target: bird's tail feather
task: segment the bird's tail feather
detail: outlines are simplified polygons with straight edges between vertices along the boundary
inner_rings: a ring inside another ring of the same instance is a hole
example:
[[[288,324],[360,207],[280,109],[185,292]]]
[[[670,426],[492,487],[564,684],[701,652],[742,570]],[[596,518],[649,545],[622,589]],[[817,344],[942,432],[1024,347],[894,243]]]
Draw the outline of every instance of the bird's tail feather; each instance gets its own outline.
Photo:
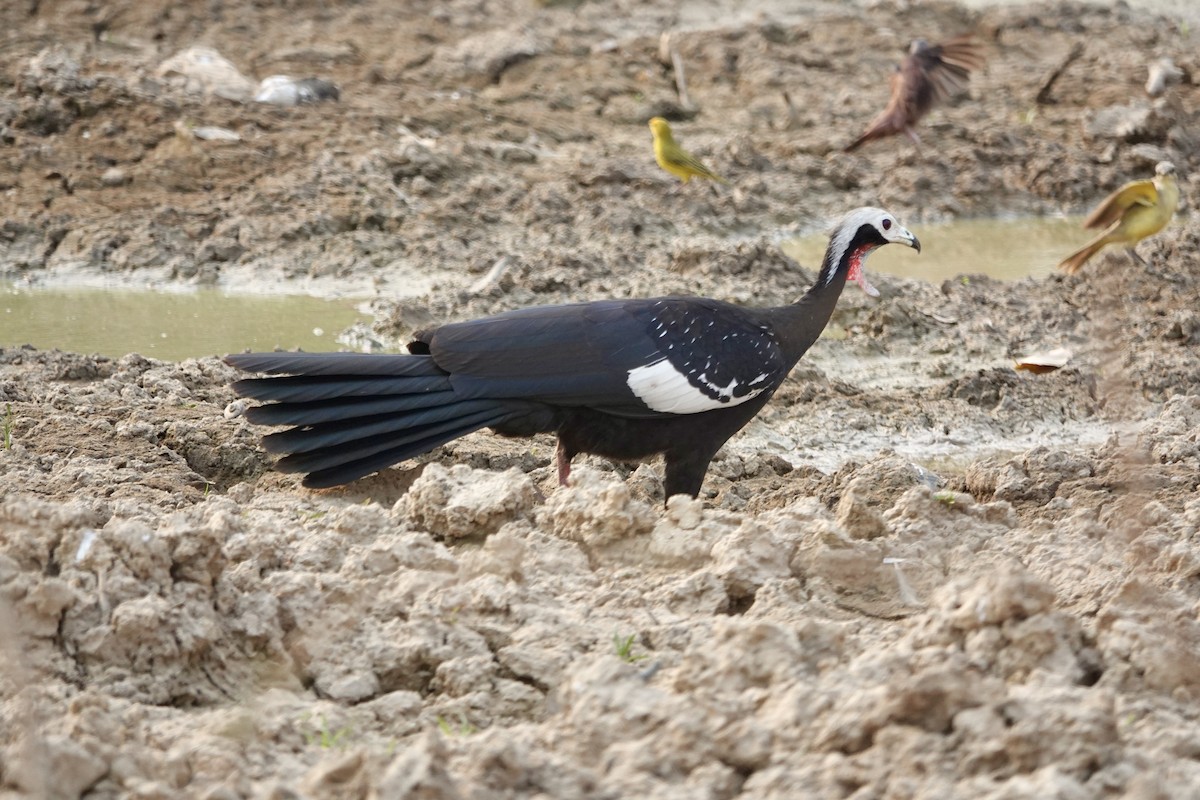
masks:
[[[501,423],[511,415],[512,411],[493,404],[491,408],[442,421],[396,431],[388,435],[369,434],[365,436],[318,448],[292,452],[281,459],[275,467],[281,471],[308,473],[302,484],[312,488],[324,488],[348,482],[425,452],[480,429]]]
[[[319,376],[425,376],[446,375],[429,356],[365,354],[353,353],[248,353],[227,355],[224,360],[229,364],[245,371],[281,375],[301,376],[308,378]]]
[[[512,407],[492,400],[475,400],[458,402],[407,412],[386,412],[364,417],[344,417],[316,423],[301,423],[287,430],[263,436],[263,448],[272,453],[295,453],[308,452],[357,441],[369,444],[372,437],[399,437],[413,431],[420,433],[433,425],[451,423],[451,427],[462,426],[458,421],[482,414],[503,417],[512,412]]]
[[[499,425],[531,410],[527,402],[487,398],[465,399],[452,387],[449,375],[425,355],[367,356],[352,354],[261,353],[227,356],[226,361],[236,367],[275,376],[244,379],[233,383],[238,395],[267,403],[246,410],[247,419],[255,424],[295,426],[263,437],[263,447],[269,452],[283,455],[276,468],[286,472],[307,472],[304,485],[316,488],[343,484],[485,427]]]
[[[399,377],[377,376],[345,377],[332,375],[328,376],[294,376],[238,380],[232,385],[238,395],[250,399],[283,402],[317,401],[338,398],[407,394],[420,391],[435,392],[448,380],[443,374],[435,376]]]
[[[404,413],[453,403],[458,399],[448,385],[445,390],[408,393],[399,392],[383,393],[373,396],[333,397],[311,401],[300,402],[284,401],[247,409],[246,418],[253,423],[263,425],[312,425],[356,419],[386,414],[395,417]]]
[[[1089,243],[1080,249],[1068,256],[1060,262],[1059,267],[1069,274],[1075,274],[1083,267],[1085,263],[1104,247],[1109,242],[1104,238],[1100,238]]]
[[[855,151],[864,144],[868,142],[881,137],[874,125],[852,142],[843,148],[843,152],[849,153]]]

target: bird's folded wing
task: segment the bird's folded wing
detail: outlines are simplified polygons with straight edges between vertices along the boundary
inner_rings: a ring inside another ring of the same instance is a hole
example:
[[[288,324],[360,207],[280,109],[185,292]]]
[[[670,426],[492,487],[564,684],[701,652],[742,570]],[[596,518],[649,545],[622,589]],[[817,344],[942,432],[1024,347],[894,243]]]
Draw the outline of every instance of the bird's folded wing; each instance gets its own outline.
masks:
[[[1125,211],[1135,205],[1154,206],[1158,201],[1158,192],[1152,180],[1144,180],[1130,183],[1118,189],[1105,198],[1100,204],[1085,220],[1084,227],[1090,229],[1106,228],[1121,218]]]
[[[705,397],[712,395],[711,408],[735,403],[779,385],[787,371],[772,335],[750,321],[739,308],[699,298],[666,298],[655,300],[610,301],[523,309],[487,318],[443,326],[433,335],[429,348],[436,363],[451,374],[456,393],[462,397],[497,397],[526,399],[562,405],[586,406],[625,416],[650,417],[669,413],[646,402],[631,387],[631,378],[647,367],[662,363],[665,376],[699,396],[679,414],[708,409]]]

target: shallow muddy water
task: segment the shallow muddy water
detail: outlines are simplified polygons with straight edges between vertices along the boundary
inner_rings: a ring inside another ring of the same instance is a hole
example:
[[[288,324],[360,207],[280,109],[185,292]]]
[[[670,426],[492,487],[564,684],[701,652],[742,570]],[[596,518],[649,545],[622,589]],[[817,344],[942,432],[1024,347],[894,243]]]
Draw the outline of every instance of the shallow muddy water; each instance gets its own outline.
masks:
[[[883,248],[870,256],[868,271],[937,282],[965,275],[984,275],[1003,280],[1014,280],[1051,274],[1060,260],[1089,239],[1092,234],[1082,228],[1082,219],[1077,217],[1050,217],[1052,218],[968,219],[943,223],[909,226],[921,242],[922,248],[919,256],[902,248]],[[804,265],[812,268],[818,266],[828,242],[827,232],[818,231],[781,243],[782,250]]]
[[[330,301],[306,296],[232,295],[209,289],[178,292],[125,289],[73,288],[31,289],[0,283],[0,343],[7,345],[31,344],[43,349],[53,348],[118,357],[133,352],[167,361],[247,350],[294,349],[324,351],[340,349],[338,334],[363,316],[349,300]]]
[[[354,322],[367,319],[348,299],[326,300],[300,295],[239,295],[213,289],[167,292],[149,289],[78,287],[27,288],[0,281],[0,345],[32,344],[38,347],[119,356],[132,352],[166,360],[275,348],[321,351],[344,349],[337,336]],[[870,271],[934,282],[976,273],[1006,280],[1051,274],[1058,260],[1088,238],[1077,218],[974,219],[914,227],[923,247],[919,257],[910,251],[884,248],[870,257]],[[807,267],[818,265],[827,243],[827,233],[816,232],[781,243],[781,249]]]

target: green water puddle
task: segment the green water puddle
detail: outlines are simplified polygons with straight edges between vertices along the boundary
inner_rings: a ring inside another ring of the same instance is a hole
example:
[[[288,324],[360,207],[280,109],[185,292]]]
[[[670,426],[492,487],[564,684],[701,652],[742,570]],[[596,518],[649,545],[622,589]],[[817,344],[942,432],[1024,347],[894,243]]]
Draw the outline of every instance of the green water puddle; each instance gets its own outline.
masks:
[[[29,288],[0,281],[0,346],[31,344],[42,349],[56,348],[74,352],[119,357],[131,352],[158,359],[176,361],[187,358],[238,352],[246,349],[261,350],[301,348],[310,351],[329,351],[347,348],[337,342],[337,335],[356,322],[370,319],[349,300],[328,300],[296,295],[237,295],[210,288],[170,292],[148,290],[85,288]]]
[[[921,224],[908,226],[921,242],[922,249],[919,255],[906,248],[885,247],[872,254],[866,265],[868,273],[886,274],[938,283],[962,275],[983,275],[1002,280],[1015,280],[1027,277],[1043,277],[1054,272],[1060,260],[1095,235],[1082,228],[1082,217],[1067,218],[967,219],[944,223]],[[780,244],[782,250],[808,269],[818,269],[828,242],[828,232],[815,232]]]

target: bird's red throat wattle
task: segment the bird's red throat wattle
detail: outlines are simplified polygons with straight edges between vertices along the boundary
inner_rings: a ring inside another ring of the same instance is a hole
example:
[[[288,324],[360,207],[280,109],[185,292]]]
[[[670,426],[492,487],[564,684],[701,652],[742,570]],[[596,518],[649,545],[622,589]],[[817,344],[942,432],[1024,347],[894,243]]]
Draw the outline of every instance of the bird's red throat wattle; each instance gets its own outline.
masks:
[[[877,245],[862,245],[854,250],[850,255],[848,276],[848,280],[855,282],[867,294],[872,297],[877,297],[881,294],[869,282],[863,268],[863,263],[869,253],[876,249]]]

